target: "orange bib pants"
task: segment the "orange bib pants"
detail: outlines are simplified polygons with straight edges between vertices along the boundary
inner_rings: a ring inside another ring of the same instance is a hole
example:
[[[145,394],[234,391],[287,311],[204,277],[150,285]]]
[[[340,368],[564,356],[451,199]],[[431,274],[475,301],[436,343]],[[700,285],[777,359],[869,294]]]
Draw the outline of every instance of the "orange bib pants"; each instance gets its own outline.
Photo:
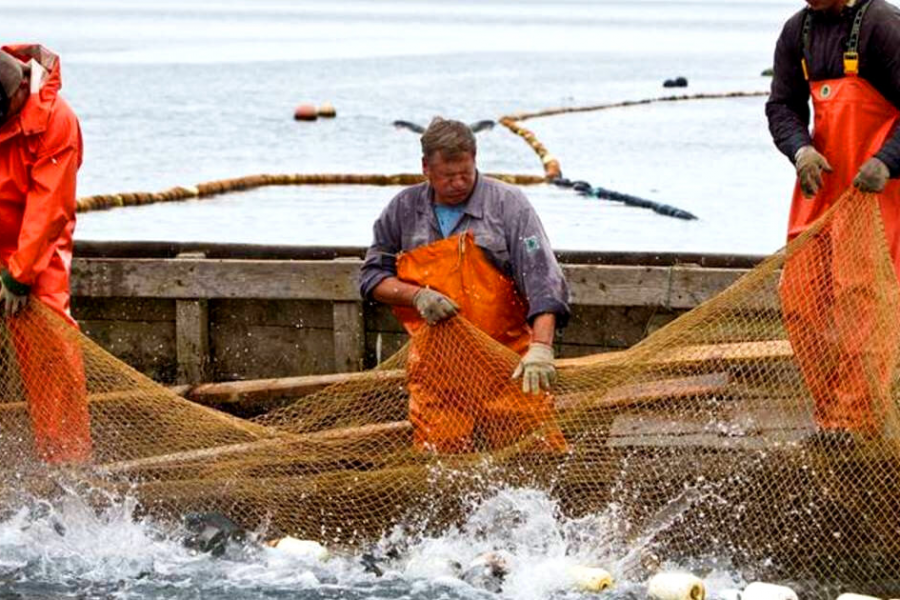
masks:
[[[889,395],[900,332],[894,315],[879,314],[884,307],[876,276],[883,235],[877,225],[877,215],[864,220],[862,211],[845,210],[834,214],[834,219],[810,243],[786,259],[780,290],[785,325],[801,372],[814,400],[816,421],[821,428],[873,433],[879,430]],[[876,153],[896,127],[900,112],[864,79],[853,76],[811,83],[815,119],[813,143],[833,167],[833,172],[824,174],[824,185],[813,199],[804,198],[798,182],[793,196],[788,239],[794,239],[825,213],[850,185],[861,164]],[[880,196],[880,210],[895,275],[900,275],[900,181],[891,180]]]
[[[414,442],[419,449],[441,453],[457,453],[477,450],[482,444],[494,449],[508,445],[539,429],[539,443],[548,450],[562,450],[567,445],[554,420],[553,400],[551,394],[526,395],[511,377],[515,361],[508,365],[486,354],[484,344],[470,335],[426,336],[426,324],[413,307],[394,307],[395,314],[413,338],[407,368],[410,399],[409,416],[414,429]],[[396,271],[401,280],[441,292],[459,304],[461,314],[479,329],[519,355],[527,351],[531,333],[526,320],[527,307],[512,281],[491,264],[476,243],[470,231],[400,254]],[[453,323],[444,322],[433,327],[454,327]],[[435,343],[442,338],[449,343]]]

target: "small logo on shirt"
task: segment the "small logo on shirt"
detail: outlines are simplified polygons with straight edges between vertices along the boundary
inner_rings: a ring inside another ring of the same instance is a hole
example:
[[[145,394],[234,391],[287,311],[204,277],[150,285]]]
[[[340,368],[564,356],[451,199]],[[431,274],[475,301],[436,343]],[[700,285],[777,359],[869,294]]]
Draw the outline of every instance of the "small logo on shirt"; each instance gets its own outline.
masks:
[[[525,246],[526,252],[531,254],[541,249],[540,242],[537,236],[530,236],[523,239],[523,242]]]
[[[831,94],[832,90],[830,86],[826,84],[822,86],[821,90],[821,94],[820,94],[823,99],[828,98]]]

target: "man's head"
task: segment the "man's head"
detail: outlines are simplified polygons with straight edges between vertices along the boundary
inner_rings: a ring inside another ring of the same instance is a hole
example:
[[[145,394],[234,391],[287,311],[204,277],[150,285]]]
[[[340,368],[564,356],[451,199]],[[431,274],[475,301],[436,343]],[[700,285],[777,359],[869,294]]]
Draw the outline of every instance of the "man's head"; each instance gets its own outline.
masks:
[[[0,123],[4,123],[21,109],[28,97],[28,83],[24,66],[19,60],[4,51],[0,51]]]
[[[466,201],[474,188],[476,179],[476,167],[475,163],[476,149],[475,137],[469,126],[461,122],[435,117],[421,137],[423,172],[434,190],[436,203],[447,205],[457,205]]]
[[[839,12],[845,5],[851,5],[855,3],[853,0],[807,0],[807,3],[812,10],[835,13]]]

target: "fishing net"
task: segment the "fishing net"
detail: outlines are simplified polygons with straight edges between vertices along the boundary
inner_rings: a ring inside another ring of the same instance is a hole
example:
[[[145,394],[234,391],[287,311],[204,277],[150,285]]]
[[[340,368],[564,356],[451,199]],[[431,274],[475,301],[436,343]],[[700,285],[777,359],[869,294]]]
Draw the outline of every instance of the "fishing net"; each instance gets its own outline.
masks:
[[[817,581],[876,594],[897,594],[900,568],[900,433],[897,410],[900,289],[884,236],[877,197],[849,192],[820,222],[725,291],[627,351],[558,361],[559,378],[551,396],[525,396],[510,376],[519,358],[459,317],[419,331],[404,349],[380,365],[248,422],[186,401],[111,357],[36,302],[0,329],[0,497],[7,507],[43,473],[74,468],[71,463],[90,457],[80,472],[100,485],[137,494],[146,513],[173,518],[188,512],[217,510],[247,527],[319,540],[327,544],[359,548],[398,526],[424,532],[458,524],[480,495],[504,486],[531,486],[551,493],[564,517],[578,518],[616,506],[620,526],[602,534],[606,543],[624,550],[641,542],[640,570],[670,560],[687,566],[726,556],[743,575],[790,582]],[[429,420],[410,412],[411,400],[434,408]],[[435,452],[434,436],[461,442]]]

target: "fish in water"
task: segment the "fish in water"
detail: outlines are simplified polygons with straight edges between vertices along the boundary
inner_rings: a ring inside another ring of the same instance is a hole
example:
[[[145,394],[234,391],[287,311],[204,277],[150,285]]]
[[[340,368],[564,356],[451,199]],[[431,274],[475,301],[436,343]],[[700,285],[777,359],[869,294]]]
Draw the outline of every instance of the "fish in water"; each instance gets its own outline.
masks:
[[[509,572],[510,564],[509,558],[505,553],[497,551],[490,551],[481,554],[472,560],[463,572],[461,579],[473,586],[495,593],[501,592],[504,580]]]
[[[403,120],[396,120],[392,124],[399,129],[407,129],[415,133],[421,134],[425,132],[425,127],[418,124]],[[469,124],[470,129],[475,133],[493,128],[496,123],[492,120],[480,120]]]
[[[185,547],[202,552],[207,552],[214,556],[221,556],[225,551],[229,541],[241,543],[246,539],[246,533],[242,528],[227,517],[216,512],[208,513],[191,513],[184,516],[183,522],[188,533],[183,540]]]

